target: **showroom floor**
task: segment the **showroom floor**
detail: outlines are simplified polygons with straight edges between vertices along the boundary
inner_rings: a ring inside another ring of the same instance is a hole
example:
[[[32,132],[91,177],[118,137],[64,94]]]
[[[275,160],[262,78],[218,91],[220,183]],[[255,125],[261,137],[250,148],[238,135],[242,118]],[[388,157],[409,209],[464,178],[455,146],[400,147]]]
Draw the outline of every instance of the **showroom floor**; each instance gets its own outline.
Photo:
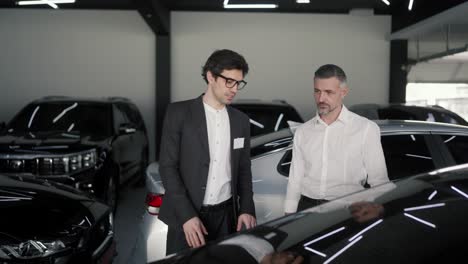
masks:
[[[146,192],[145,187],[127,185],[121,192],[117,212],[115,219],[115,236],[117,243],[117,250],[118,254],[114,260],[114,264],[126,264],[136,240],[136,235],[138,232],[138,225],[144,209],[144,204]]]

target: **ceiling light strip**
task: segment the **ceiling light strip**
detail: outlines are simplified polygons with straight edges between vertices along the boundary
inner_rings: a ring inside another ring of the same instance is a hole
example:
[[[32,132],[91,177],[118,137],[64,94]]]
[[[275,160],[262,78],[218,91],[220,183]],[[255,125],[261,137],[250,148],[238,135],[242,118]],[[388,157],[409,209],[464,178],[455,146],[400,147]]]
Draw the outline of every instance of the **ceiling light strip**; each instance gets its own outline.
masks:
[[[223,6],[226,9],[268,9],[277,8],[277,5],[273,4],[231,4]]]
[[[268,9],[277,8],[278,6],[279,5],[273,4],[229,4],[229,0],[225,0],[223,3],[225,9]]]
[[[40,5],[52,3],[53,4],[62,4],[71,3],[75,3],[76,0],[46,0],[48,1],[40,0],[33,0],[29,1],[19,1],[18,0],[17,5]]]

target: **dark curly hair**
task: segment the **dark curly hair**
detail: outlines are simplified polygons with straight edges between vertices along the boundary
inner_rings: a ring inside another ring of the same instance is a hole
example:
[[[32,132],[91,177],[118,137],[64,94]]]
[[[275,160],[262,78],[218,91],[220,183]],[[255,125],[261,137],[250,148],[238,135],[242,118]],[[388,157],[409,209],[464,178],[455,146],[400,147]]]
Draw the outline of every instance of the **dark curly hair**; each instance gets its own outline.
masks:
[[[202,75],[204,80],[208,83],[207,76],[207,72],[210,71],[214,76],[221,74],[225,70],[231,70],[235,69],[243,71],[243,76],[247,75],[248,71],[249,71],[249,67],[246,61],[243,56],[231,50],[225,49],[221,50],[217,50],[210,55],[205,64],[202,68]]]

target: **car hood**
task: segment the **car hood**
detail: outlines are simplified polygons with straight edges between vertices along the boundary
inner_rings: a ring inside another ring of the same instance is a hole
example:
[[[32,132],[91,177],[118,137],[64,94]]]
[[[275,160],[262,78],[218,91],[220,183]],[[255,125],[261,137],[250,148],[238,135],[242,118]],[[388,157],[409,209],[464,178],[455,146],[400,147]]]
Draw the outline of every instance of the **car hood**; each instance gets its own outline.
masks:
[[[83,249],[91,242],[86,241],[88,234],[96,223],[102,221],[109,213],[108,207],[87,197],[67,191],[63,188],[56,187],[59,185],[44,184],[45,182],[29,180],[21,177],[12,177],[0,175],[0,209],[2,213],[0,220],[0,261],[28,260],[28,263],[40,263],[36,261],[76,254]]]
[[[72,151],[78,151],[88,149],[93,146],[103,146],[108,145],[110,139],[103,137],[81,136],[80,135],[63,133],[53,135],[44,133],[42,134],[14,135],[5,135],[0,137],[0,152],[5,153],[22,153],[26,152],[41,153],[66,153]]]

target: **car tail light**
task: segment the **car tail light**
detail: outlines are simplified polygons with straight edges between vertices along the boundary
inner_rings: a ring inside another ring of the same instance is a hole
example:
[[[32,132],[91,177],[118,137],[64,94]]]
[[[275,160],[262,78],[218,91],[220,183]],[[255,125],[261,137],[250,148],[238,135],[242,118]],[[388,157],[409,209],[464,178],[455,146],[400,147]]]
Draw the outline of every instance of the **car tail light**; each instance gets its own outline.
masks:
[[[159,209],[162,204],[163,199],[164,195],[162,194],[147,193],[146,200],[147,209],[148,213],[154,215],[158,215],[159,213]]]

